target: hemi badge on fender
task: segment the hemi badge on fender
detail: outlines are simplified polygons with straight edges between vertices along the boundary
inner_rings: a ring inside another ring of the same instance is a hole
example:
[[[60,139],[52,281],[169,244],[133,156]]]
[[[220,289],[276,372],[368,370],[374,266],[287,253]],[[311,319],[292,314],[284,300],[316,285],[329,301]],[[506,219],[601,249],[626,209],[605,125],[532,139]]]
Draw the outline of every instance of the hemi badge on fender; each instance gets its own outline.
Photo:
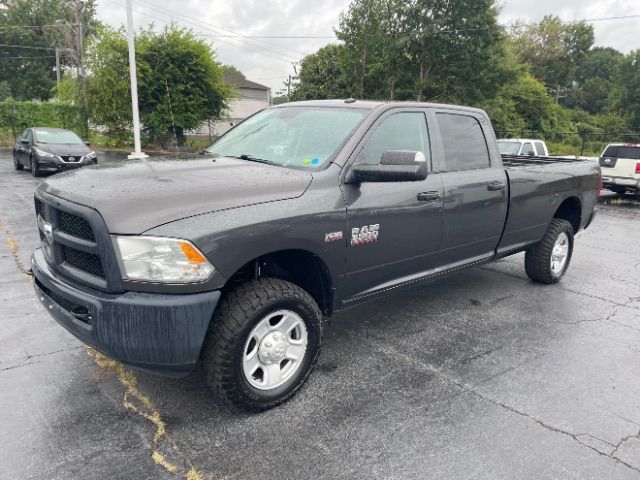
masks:
[[[327,243],[335,241],[342,240],[343,236],[343,232],[342,231],[338,231],[336,232],[326,233],[325,236],[325,243]]]

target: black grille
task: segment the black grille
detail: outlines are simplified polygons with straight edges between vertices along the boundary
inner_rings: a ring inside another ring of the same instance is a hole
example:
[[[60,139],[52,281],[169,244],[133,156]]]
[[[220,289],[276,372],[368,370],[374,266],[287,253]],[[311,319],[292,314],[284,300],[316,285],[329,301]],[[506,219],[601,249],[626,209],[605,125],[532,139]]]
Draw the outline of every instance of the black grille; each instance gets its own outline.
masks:
[[[95,241],[93,231],[89,223],[84,219],[75,215],[69,214],[66,212],[60,210],[60,223],[59,228],[64,232],[75,237],[90,241]]]
[[[99,256],[81,251],[67,246],[62,246],[62,250],[65,263],[80,270],[101,278],[105,277],[103,266]]]
[[[73,163],[78,162],[82,159],[82,155],[73,156],[69,156],[63,155],[60,157],[66,162],[71,162]]]

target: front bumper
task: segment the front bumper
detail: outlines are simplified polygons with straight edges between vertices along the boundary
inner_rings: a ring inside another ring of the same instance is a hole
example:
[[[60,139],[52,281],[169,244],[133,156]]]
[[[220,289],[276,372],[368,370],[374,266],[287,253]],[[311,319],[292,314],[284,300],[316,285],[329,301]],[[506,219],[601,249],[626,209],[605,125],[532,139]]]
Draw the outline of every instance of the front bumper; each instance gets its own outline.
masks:
[[[65,280],[50,268],[41,249],[36,249],[31,260],[35,290],[41,302],[55,320],[80,340],[104,354],[128,365],[166,376],[180,376],[188,374],[196,364],[214,311],[220,298],[220,291],[191,294],[172,295],[132,292],[109,294],[73,284]]]
[[[41,172],[50,172],[48,173],[66,171],[75,169],[90,165],[94,165],[97,163],[97,159],[89,159],[76,162],[65,162],[54,157],[41,157],[39,156],[37,160],[38,162],[38,167]]]

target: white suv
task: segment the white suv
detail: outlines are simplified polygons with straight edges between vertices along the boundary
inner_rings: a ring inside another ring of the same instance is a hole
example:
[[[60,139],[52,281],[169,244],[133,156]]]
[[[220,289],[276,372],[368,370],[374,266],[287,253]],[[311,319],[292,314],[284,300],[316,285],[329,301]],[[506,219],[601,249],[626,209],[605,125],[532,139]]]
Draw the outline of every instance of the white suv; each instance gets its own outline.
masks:
[[[623,194],[628,191],[640,193],[640,144],[609,144],[603,152],[599,160],[601,168],[602,182],[603,187],[619,194]]]

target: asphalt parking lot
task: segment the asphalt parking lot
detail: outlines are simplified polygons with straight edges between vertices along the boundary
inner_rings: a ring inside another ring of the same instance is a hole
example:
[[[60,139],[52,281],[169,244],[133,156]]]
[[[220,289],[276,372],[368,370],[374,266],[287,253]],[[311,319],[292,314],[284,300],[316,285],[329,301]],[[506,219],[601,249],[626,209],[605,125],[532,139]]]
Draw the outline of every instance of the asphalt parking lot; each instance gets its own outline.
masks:
[[[209,394],[201,369],[184,379],[169,380],[126,370],[91,353],[49,317],[35,297],[25,267],[38,240],[33,210],[32,191],[39,181],[26,172],[15,172],[8,151],[0,152],[0,443],[0,479],[242,479],[246,478],[391,479],[640,479],[640,201],[605,195],[595,223],[577,237],[572,265],[560,285],[540,286],[525,277],[521,255],[458,274],[436,284],[415,286],[340,314],[326,326],[322,356],[306,387],[289,403],[260,415],[230,413]]]

